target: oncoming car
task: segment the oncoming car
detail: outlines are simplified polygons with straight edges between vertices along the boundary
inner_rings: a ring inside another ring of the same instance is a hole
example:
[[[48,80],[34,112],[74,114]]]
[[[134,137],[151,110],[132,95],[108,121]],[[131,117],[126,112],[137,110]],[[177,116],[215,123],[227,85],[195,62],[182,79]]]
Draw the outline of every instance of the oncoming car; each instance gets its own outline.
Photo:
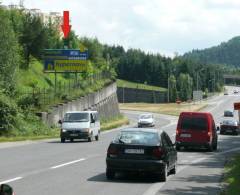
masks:
[[[113,179],[116,172],[132,172],[151,173],[158,176],[161,181],[166,181],[168,173],[172,174],[176,174],[177,154],[174,145],[169,137],[166,132],[160,130],[154,129],[131,128],[122,130],[117,136],[110,144],[107,151],[106,164],[106,175],[107,179]]]
[[[143,126],[150,127],[154,127],[155,125],[155,121],[153,115],[154,114],[142,114],[139,116],[138,123],[138,127],[145,127]]]
[[[233,111],[227,110],[225,110],[224,113],[224,117],[233,117],[234,115]]]
[[[94,137],[97,141],[99,140],[100,130],[100,123],[98,113],[97,111],[76,111],[72,112],[68,112],[64,114],[64,119],[59,121],[61,125],[61,133],[60,131],[61,142],[65,142],[65,140],[69,139],[72,143],[75,139],[87,139],[90,143]]]
[[[231,134],[238,135],[239,133],[239,126],[238,122],[234,119],[224,119],[220,124],[220,134]]]

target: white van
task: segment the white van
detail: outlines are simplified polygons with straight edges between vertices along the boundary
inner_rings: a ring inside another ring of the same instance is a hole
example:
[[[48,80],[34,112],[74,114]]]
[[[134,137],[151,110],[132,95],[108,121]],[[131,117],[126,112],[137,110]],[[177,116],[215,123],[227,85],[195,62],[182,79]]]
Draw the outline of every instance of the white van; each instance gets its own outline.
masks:
[[[65,119],[58,121],[61,125],[61,134],[60,132],[61,142],[64,143],[67,139],[73,142],[75,138],[76,139],[87,139],[90,143],[95,137],[95,140],[99,141],[100,129],[100,124],[99,115],[97,111],[75,111],[73,112],[69,112],[65,113],[64,118]]]

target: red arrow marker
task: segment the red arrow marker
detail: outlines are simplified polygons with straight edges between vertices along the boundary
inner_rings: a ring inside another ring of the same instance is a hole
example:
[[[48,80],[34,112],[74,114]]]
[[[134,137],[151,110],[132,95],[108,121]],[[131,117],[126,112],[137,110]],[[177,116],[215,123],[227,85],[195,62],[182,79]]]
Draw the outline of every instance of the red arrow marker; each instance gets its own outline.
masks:
[[[69,11],[64,11],[63,25],[61,25],[63,33],[64,33],[64,37],[65,39],[68,38],[69,33],[71,29],[71,25],[69,25]]]

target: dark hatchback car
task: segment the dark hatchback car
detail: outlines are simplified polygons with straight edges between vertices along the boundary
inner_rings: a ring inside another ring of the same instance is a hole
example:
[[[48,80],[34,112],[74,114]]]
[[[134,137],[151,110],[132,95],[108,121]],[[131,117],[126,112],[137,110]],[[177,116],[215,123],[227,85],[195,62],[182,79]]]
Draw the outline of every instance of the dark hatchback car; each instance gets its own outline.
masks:
[[[166,132],[160,130],[154,129],[148,129],[132,128],[122,130],[114,140],[110,144],[108,148],[106,162],[107,167],[106,170],[106,175],[107,179],[113,179],[116,172],[132,172],[151,173],[157,176],[162,181],[166,181],[167,175],[176,173],[177,155],[174,145],[169,137]]]
[[[223,120],[220,124],[220,134],[229,134],[238,135],[240,132],[239,126],[238,122],[234,119],[225,119],[227,120]]]

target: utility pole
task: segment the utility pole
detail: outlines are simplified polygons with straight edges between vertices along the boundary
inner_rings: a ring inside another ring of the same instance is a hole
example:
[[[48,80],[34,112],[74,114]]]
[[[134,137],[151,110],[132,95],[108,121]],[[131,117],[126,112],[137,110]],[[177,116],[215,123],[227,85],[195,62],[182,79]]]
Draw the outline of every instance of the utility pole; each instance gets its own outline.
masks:
[[[170,90],[169,77],[169,72],[168,74],[168,104],[169,102]]]

